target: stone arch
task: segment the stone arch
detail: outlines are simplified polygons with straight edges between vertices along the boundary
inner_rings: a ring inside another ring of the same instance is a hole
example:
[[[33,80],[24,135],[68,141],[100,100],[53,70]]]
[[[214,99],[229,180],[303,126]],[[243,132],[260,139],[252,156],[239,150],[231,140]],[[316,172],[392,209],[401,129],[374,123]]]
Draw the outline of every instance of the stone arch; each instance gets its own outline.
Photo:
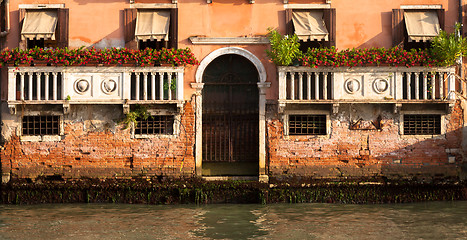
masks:
[[[244,57],[250,61],[256,68],[258,72],[259,80],[260,84],[266,82],[267,76],[266,71],[263,65],[259,59],[253,54],[247,50],[237,47],[224,47],[226,48],[221,48],[214,51],[207,55],[200,63],[196,72],[195,79],[197,83],[202,83],[202,77],[204,72],[206,68],[213,60],[222,55],[229,54],[236,54]]]
[[[216,50],[207,55],[200,63],[196,71],[195,78],[196,82],[190,84],[194,90],[195,88],[195,104],[196,108],[195,113],[195,155],[196,175],[202,176],[202,99],[203,97],[202,92],[204,84],[202,81],[204,73],[208,65],[219,56],[230,54],[239,55],[249,60],[254,65],[258,72],[258,76],[259,80],[258,84],[259,96],[259,170],[259,176],[258,180],[262,182],[268,182],[268,177],[266,171],[266,132],[265,116],[266,96],[266,89],[270,87],[271,82],[266,82],[267,78],[266,70],[260,60],[253,54],[247,50],[237,47],[224,47]]]

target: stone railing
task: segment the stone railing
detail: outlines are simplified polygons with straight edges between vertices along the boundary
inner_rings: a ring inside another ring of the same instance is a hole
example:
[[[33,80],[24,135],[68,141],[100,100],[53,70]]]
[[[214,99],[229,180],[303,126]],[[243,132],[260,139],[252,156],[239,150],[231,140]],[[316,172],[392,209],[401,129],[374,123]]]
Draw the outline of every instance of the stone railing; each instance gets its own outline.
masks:
[[[183,103],[183,67],[51,67],[8,67],[8,105],[13,112],[17,104],[119,104],[152,103],[157,104],[174,103],[179,105]]]
[[[279,104],[283,106],[288,103],[328,103],[351,102],[434,102],[451,100],[455,95],[450,93],[455,92],[455,67],[449,67],[444,68],[434,67],[365,67],[343,68],[334,68],[320,67],[316,68],[302,67],[278,67],[279,93]]]

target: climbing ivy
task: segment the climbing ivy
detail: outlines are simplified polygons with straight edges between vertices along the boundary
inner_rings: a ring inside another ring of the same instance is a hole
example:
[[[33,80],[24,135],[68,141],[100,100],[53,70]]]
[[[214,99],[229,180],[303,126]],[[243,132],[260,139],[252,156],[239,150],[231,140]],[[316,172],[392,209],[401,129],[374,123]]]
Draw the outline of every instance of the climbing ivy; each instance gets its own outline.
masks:
[[[125,125],[125,129],[129,128],[131,126],[132,122],[136,128],[137,124],[137,119],[139,118],[145,120],[146,120],[150,117],[152,117],[148,112],[146,107],[140,105],[136,105],[134,109],[132,110],[127,114],[126,115],[123,121],[123,122]]]

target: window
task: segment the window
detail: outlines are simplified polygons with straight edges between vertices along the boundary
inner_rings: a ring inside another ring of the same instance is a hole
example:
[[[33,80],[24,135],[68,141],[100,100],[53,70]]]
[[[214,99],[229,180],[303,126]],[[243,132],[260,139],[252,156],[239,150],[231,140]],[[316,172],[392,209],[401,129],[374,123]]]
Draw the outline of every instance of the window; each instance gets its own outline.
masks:
[[[404,135],[432,135],[441,134],[441,115],[435,114],[428,115],[420,114],[406,114],[403,118],[403,127]]]
[[[154,49],[169,48],[177,48],[177,42],[178,26],[177,22],[178,16],[178,8],[162,9],[154,9],[142,8],[140,9],[132,8],[130,9],[125,9],[124,13],[125,29],[125,48],[140,49],[150,48]]]
[[[393,31],[392,35],[393,39],[393,46],[400,46],[407,50],[414,49],[425,49],[430,47],[432,39],[439,34],[440,30],[444,29],[444,10],[439,5],[439,9],[428,8],[424,9],[411,8],[410,6],[403,9],[393,9],[392,20],[392,27]]]
[[[289,129],[289,135],[327,135],[327,119],[326,115],[289,115],[289,123],[288,121]]]
[[[295,33],[299,37],[300,43],[300,51],[306,52],[308,48],[328,47],[335,46],[335,9],[286,9],[286,24],[287,34],[291,35]]]
[[[149,116],[146,120],[141,118],[137,118],[137,123],[135,127],[135,134],[141,135],[146,134],[159,134],[170,135],[174,134],[174,116],[172,115],[158,115],[154,116]]]
[[[24,8],[20,7],[19,12],[20,34],[20,38],[19,47],[23,49],[27,48],[42,47],[40,48],[49,47],[54,48],[59,47],[63,48],[68,46],[68,9],[62,8],[50,8],[46,7]]]
[[[8,14],[7,1],[4,1],[4,0],[0,2],[0,32],[4,32],[8,31]]]
[[[22,136],[32,136],[53,135],[59,135],[60,131],[60,116],[23,116],[22,123]]]

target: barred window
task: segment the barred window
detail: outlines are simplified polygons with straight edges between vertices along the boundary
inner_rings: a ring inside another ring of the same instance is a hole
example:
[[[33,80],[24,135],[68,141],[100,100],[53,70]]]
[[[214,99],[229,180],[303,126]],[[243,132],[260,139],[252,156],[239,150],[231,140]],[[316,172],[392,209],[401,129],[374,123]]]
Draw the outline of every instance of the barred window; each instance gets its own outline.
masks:
[[[289,115],[289,135],[326,135],[326,115]]]
[[[60,116],[23,116],[22,121],[22,136],[47,135],[59,135],[60,131],[59,132],[60,126]]]
[[[441,134],[441,115],[404,115],[403,125],[404,127],[404,135],[428,135]]]
[[[141,118],[137,118],[137,123],[135,127],[135,134],[173,134],[174,116],[172,115],[158,115],[154,116],[150,116],[145,120]]]

